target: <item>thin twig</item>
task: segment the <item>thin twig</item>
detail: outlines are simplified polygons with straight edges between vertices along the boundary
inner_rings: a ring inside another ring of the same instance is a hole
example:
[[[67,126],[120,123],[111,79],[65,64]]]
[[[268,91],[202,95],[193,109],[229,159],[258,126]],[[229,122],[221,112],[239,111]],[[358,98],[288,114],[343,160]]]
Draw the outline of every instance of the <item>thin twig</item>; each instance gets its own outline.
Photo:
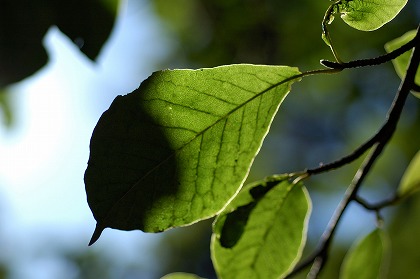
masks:
[[[400,47],[389,53],[373,58],[357,60],[352,61],[348,62],[343,62],[339,63],[326,60],[321,60],[320,63],[325,66],[329,68],[336,69],[343,69],[361,67],[369,66],[373,66],[385,63],[394,59],[413,48],[415,45],[415,39],[413,39],[408,42]]]
[[[355,155],[346,156],[347,159],[343,159],[336,161],[340,163],[326,165],[327,167],[320,167],[321,171],[312,170],[312,174],[321,172],[341,166],[343,161],[347,161],[351,158],[356,158],[359,153],[363,154],[373,140],[372,150],[356,173],[351,183],[347,189],[343,198],[338,205],[326,229],[321,237],[318,247],[308,258],[300,263],[286,278],[289,278],[313,263],[311,270],[307,277],[310,279],[316,278],[323,267],[325,263],[330,245],[339,222],[343,213],[351,201],[356,199],[359,188],[375,162],[391,138],[395,131],[403,109],[406,99],[414,85],[415,76],[420,62],[420,33],[418,28],[415,40],[415,45],[405,77],[400,86],[389,111],[386,122],[375,136],[365,144],[363,148],[359,148]]]
[[[393,128],[391,127],[392,121],[389,121],[390,116],[389,114],[386,122],[376,134],[367,141],[360,146],[350,154],[341,158],[338,160],[321,166],[316,168],[305,170],[310,175],[317,174],[339,168],[354,161],[364,154],[368,150],[376,143],[377,143],[380,138],[384,137],[384,133],[389,133]],[[415,38],[403,46],[396,50],[388,54],[375,58],[362,60],[358,60],[345,63],[338,65],[343,65],[342,69],[339,67],[335,68],[331,67],[333,69],[342,70],[348,68],[352,68],[346,65],[352,65],[360,63],[360,61],[367,61],[361,66],[373,65],[377,64],[369,64],[376,60],[381,61],[379,64],[385,62],[382,57],[386,57],[387,61],[391,60],[412,48],[418,43],[419,39],[419,34],[417,34]],[[414,89],[418,86],[414,82],[409,90]],[[331,63],[338,64],[338,63],[328,61]],[[400,109],[402,110],[402,106]]]
[[[341,0],[338,0],[331,4],[328,8],[326,12],[322,21],[322,37],[324,41],[330,48],[337,62],[338,65],[342,62],[338,55],[338,54],[334,47],[327,25],[328,25],[333,21],[334,17],[334,12],[336,8],[341,2]]]
[[[403,197],[396,195],[391,196],[393,197],[388,198],[376,203],[372,204],[368,202],[364,199],[362,197],[358,196],[355,197],[354,200],[355,201],[365,208],[365,209],[373,211],[378,211],[384,208],[395,204],[399,202],[402,198]]]

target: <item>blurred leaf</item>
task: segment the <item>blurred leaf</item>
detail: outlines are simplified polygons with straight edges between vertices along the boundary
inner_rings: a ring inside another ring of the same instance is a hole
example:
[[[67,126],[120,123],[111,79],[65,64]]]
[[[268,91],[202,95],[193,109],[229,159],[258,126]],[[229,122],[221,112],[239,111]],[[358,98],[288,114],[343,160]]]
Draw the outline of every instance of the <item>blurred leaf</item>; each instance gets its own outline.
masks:
[[[389,249],[388,237],[382,229],[376,229],[355,244],[349,251],[344,260],[340,273],[340,279],[351,279],[355,278],[360,279],[364,279],[383,278],[388,267],[388,247]]]
[[[31,75],[47,63],[47,55],[42,45],[42,39],[50,26],[55,25],[81,48],[82,52],[86,54],[89,58],[94,59],[108,37],[114,22],[116,10],[111,11],[109,3],[105,6],[105,0],[85,0],[65,1],[45,0],[41,1],[31,0],[22,0],[18,1],[3,1],[0,10],[0,87],[4,87],[9,84],[17,82]],[[116,1],[112,0],[115,6]]]
[[[388,279],[398,279],[402,278],[407,279],[418,279],[420,272],[420,242],[416,240],[420,233],[420,222],[418,221],[420,217],[420,195],[418,192],[416,195],[412,195],[402,203],[396,209],[395,215],[390,226],[390,236],[392,240],[392,254],[389,271]]]
[[[295,265],[300,258],[306,239],[307,226],[311,208],[309,195],[301,184],[295,185],[286,180],[279,182],[259,182],[251,184],[245,187],[217,218],[214,223],[211,249],[214,266],[220,278],[283,278]],[[224,243],[222,240],[226,235],[235,241]],[[236,214],[235,218],[229,219],[232,214]],[[243,207],[247,207],[247,211],[241,211]]]
[[[156,72],[150,77],[134,92],[125,96],[118,96],[98,122],[91,139],[89,164],[85,174],[85,182],[89,205],[98,223],[91,244],[97,239],[104,228],[108,227],[126,230],[138,229],[149,232],[159,232],[173,227],[187,225],[214,216],[239,190],[260,147],[280,104],[288,93],[292,84],[300,73],[296,68],[284,66],[263,66],[242,64],[195,70],[169,70]]]
[[[349,26],[362,31],[372,31],[381,27],[393,19],[403,8],[407,4],[408,0],[343,0],[338,6],[341,17]]]
[[[402,36],[391,41],[385,44],[385,50],[389,53],[397,49],[407,43],[415,37],[417,30],[411,30],[406,33]],[[412,50],[406,52],[398,57],[392,61],[396,72],[401,79],[403,79],[411,56]],[[416,74],[415,80],[416,84],[420,85],[420,71],[418,70]],[[412,92],[416,97],[420,98],[420,93]]]
[[[198,276],[194,274],[184,273],[173,273],[166,275],[160,279],[203,279],[203,278]]]
[[[181,0],[175,1],[157,0],[152,3],[156,7],[156,12],[169,23],[167,28],[172,28],[180,32],[186,31],[190,27],[189,20],[195,17],[197,7],[198,3],[193,0]]]
[[[9,127],[12,125],[13,121],[13,113],[11,107],[9,95],[10,94],[7,90],[0,88],[0,114],[2,114],[3,123],[2,123],[5,127]]]
[[[420,151],[418,151],[416,155],[413,158],[406,170],[402,178],[399,186],[398,193],[401,196],[406,196],[413,193],[414,192],[418,191],[420,188]]]

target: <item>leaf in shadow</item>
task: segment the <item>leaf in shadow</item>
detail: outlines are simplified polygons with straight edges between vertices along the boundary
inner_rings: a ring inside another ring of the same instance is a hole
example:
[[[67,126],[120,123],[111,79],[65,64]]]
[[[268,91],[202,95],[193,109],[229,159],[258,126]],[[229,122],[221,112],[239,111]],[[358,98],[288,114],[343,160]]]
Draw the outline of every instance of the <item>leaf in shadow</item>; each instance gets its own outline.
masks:
[[[222,247],[227,248],[231,248],[236,245],[243,233],[249,217],[252,211],[258,203],[259,199],[263,197],[270,189],[280,182],[264,182],[263,185],[258,185],[249,189],[249,193],[253,199],[252,201],[245,205],[239,206],[233,211],[228,213],[224,216],[223,227],[221,231],[220,239],[220,243]]]
[[[282,278],[289,273],[300,259],[306,239],[307,226],[311,208],[310,197],[301,183],[295,185],[285,178],[276,182],[261,181],[246,186],[241,191],[226,207],[218,216],[213,224],[213,232],[211,244],[211,256],[217,273],[220,278]]]
[[[295,68],[284,66],[263,66],[242,64],[195,70],[167,70],[154,73],[131,94],[117,97],[98,122],[91,139],[91,151],[85,180],[88,202],[98,224],[94,239],[107,227],[125,230],[139,229],[148,232],[159,232],[177,226],[184,226],[214,216],[236,195],[245,179],[280,104],[289,91],[292,82],[299,80],[300,72]]]

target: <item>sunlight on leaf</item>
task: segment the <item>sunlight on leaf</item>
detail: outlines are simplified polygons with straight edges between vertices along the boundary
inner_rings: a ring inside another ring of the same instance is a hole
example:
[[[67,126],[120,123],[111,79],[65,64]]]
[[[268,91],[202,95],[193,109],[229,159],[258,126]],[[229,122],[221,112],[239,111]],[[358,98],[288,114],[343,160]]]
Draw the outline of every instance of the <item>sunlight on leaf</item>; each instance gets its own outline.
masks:
[[[177,272],[178,273],[173,273],[166,275],[160,279],[205,279],[194,274],[185,273]]]
[[[408,0],[343,0],[338,6],[341,17],[349,26],[362,31],[372,31],[381,27],[393,19],[403,8],[407,4]]]
[[[279,182],[257,182],[246,186],[216,219],[213,225],[213,233],[211,247],[213,264],[220,278],[282,278],[290,272],[300,258],[306,239],[307,228],[311,207],[309,195],[302,184],[295,185],[287,180]],[[234,213],[236,218],[228,219]],[[223,240],[226,236],[228,240]]]
[[[382,229],[376,229],[352,246],[345,258],[340,273],[340,279],[351,279],[355,278],[360,279],[385,278],[384,277],[388,268],[389,260],[389,240],[387,235]]]
[[[104,228],[108,227],[126,230],[138,229],[149,232],[159,232],[173,227],[187,225],[215,215],[237,194],[266,135],[274,116],[290,89],[290,85],[299,79],[300,72],[295,68],[284,66],[265,66],[242,64],[195,70],[167,70],[154,73],[134,92],[125,96],[118,96],[100,119],[92,135],[88,167],[85,174],[86,191],[89,205],[98,223],[91,244],[97,239]]]
[[[417,30],[411,30],[402,36],[391,41],[385,44],[385,50],[389,53],[397,49],[407,43],[415,37]],[[411,56],[412,50],[406,52],[398,57],[392,61],[396,72],[401,79],[403,79],[408,66],[409,61]],[[420,71],[418,70],[416,74],[415,80],[416,84],[420,85]],[[420,98],[420,93],[412,92],[416,97]]]
[[[406,170],[402,178],[399,186],[398,193],[401,196],[406,196],[410,194],[419,190],[420,190],[420,152],[419,150],[412,160]]]

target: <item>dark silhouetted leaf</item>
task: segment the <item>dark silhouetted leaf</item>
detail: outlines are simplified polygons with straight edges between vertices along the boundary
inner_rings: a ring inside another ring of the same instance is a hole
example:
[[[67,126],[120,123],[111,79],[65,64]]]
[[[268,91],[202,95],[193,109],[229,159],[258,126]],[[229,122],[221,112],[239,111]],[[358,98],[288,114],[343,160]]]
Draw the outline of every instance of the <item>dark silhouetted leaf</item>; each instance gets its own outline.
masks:
[[[55,25],[72,40],[77,41],[81,47],[81,51],[93,60],[108,37],[114,22],[116,11],[109,8],[109,3],[104,4],[101,0],[81,0],[65,1],[45,0],[41,1],[33,0],[20,0],[18,1],[2,1],[0,6],[0,87],[19,81],[34,73],[47,62],[47,55],[42,45],[42,39],[50,26]]]

